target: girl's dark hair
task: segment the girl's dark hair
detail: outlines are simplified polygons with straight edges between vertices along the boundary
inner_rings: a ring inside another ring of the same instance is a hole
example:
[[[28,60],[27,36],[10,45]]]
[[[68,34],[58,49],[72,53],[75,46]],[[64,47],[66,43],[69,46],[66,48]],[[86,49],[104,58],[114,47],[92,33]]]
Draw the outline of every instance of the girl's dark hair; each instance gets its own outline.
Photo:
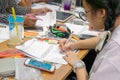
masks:
[[[91,6],[94,11],[97,11],[99,9],[105,9],[106,11],[107,16],[106,17],[105,26],[105,30],[109,30],[109,29],[113,28],[113,27],[115,23],[116,18],[120,15],[120,0],[86,0],[87,3]]]

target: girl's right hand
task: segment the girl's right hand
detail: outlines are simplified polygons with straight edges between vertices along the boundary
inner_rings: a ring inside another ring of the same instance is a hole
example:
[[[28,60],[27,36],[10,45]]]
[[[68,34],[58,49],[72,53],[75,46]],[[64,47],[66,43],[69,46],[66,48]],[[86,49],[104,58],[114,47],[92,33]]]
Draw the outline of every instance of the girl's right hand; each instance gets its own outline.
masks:
[[[73,46],[74,48],[74,43],[70,42],[66,44],[65,44],[67,40],[68,39],[63,39],[59,41],[59,47],[62,51],[66,52],[67,51],[73,51],[74,50]]]

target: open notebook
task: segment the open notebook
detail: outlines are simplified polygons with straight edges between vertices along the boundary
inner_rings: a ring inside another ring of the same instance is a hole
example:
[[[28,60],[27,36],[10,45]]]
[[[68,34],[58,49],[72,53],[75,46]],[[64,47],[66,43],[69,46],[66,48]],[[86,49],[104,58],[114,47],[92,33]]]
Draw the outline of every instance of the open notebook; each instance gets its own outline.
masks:
[[[62,64],[67,64],[67,63],[63,58],[64,55],[66,55],[62,52],[61,51],[58,46],[59,45],[48,44],[47,42],[38,40],[36,39],[33,39],[29,40],[22,45],[20,46],[16,46],[17,49],[24,51],[26,55],[38,60],[42,60],[46,61],[51,62]]]

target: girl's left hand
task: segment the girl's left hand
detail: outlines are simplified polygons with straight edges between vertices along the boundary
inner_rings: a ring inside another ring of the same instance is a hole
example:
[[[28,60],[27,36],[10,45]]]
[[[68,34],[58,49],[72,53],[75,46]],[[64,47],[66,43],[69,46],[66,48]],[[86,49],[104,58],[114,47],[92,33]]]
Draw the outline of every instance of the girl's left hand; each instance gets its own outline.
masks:
[[[75,63],[76,62],[80,60],[77,54],[72,51],[68,51],[70,52],[66,52],[66,56],[63,57],[69,64],[73,66]]]

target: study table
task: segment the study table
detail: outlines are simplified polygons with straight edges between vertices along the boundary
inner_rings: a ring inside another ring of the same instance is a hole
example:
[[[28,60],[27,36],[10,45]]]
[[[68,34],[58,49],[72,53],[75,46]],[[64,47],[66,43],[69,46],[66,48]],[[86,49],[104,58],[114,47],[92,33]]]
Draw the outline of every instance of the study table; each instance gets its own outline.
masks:
[[[41,71],[43,79],[44,80],[65,80],[68,75],[72,72],[72,68],[68,63],[67,65],[63,65],[58,69],[56,69],[54,73],[44,72],[46,71]],[[0,44],[0,51],[5,50],[12,49],[12,48],[7,46],[8,42],[8,41],[8,40],[1,43]],[[82,59],[86,56],[89,51],[90,50],[80,50],[78,53],[79,58]],[[24,41],[28,40],[30,38],[24,38]],[[10,78],[10,80],[14,80],[14,78]],[[58,22],[56,23],[62,24],[64,23],[60,23]],[[74,18],[74,17],[73,16],[73,18]],[[72,19],[72,18],[71,17],[71,19]]]
[[[68,75],[72,72],[72,67],[69,65],[63,65],[58,69],[56,69],[54,73],[44,72],[46,71],[41,71],[43,78],[43,80],[65,80]],[[0,51],[5,50],[12,49],[12,48],[7,46],[8,41],[7,41],[0,43]],[[87,54],[89,50],[80,50],[80,52],[78,52],[78,57],[79,55],[80,59],[83,59]],[[25,38],[24,41],[28,40],[29,39]],[[15,80],[13,78],[9,80]]]

